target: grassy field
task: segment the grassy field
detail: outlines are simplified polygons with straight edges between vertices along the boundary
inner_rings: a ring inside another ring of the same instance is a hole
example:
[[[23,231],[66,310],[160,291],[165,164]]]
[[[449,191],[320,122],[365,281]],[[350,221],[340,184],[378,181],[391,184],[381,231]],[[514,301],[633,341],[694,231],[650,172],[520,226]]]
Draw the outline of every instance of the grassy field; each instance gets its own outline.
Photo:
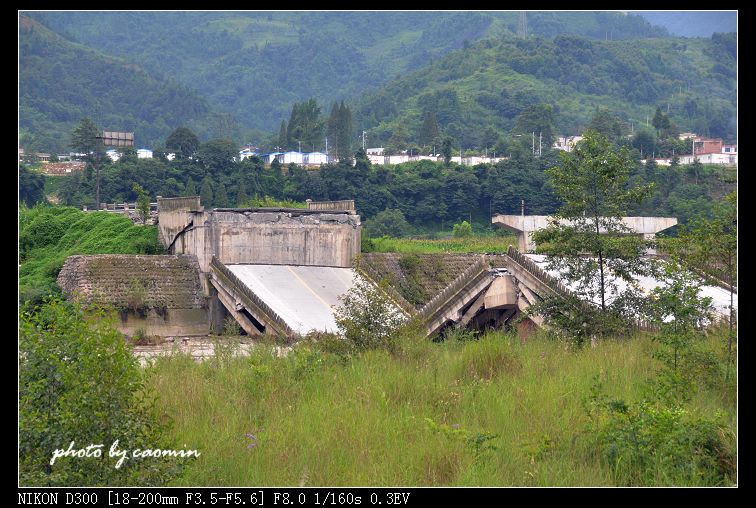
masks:
[[[517,240],[515,236],[475,236],[463,238],[427,239],[382,237],[370,239],[372,252],[393,252],[418,254],[423,253],[505,253],[509,245],[517,246]]]
[[[188,467],[176,485],[409,486],[557,486],[616,485],[611,466],[601,459],[583,404],[597,375],[611,397],[635,403],[644,397],[646,382],[659,367],[649,354],[656,345],[647,337],[599,343],[596,347],[576,351],[537,334],[524,341],[511,334],[491,333],[472,343],[453,340],[438,344],[422,339],[405,339],[398,352],[371,351],[346,359],[303,343],[286,357],[277,357],[269,347],[259,347],[249,358],[223,355],[199,365],[183,355],[160,359],[147,371],[149,385],[158,391],[158,406],[172,418],[175,443],[201,451],[201,456]],[[700,390],[688,405],[691,415],[709,415],[721,410],[729,428],[735,429],[735,403],[716,390]]]

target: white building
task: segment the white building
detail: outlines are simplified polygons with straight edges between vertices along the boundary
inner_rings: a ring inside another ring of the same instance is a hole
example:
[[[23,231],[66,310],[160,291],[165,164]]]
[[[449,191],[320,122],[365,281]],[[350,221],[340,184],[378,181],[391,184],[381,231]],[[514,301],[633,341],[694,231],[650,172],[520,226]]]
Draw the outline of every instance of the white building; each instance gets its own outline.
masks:
[[[375,155],[382,156],[384,153],[384,149],[385,148],[382,147],[378,148],[367,148],[366,150],[366,154],[369,155]]]
[[[371,164],[382,165],[386,164],[386,157],[382,155],[370,154],[366,155],[371,163]]]
[[[107,149],[106,154],[113,162],[117,162],[120,158],[122,154],[116,150],[108,150]]]
[[[657,165],[664,166],[670,166],[671,164],[671,160],[673,159],[665,158],[654,158],[654,162],[655,161]],[[645,164],[647,163],[647,159],[641,159],[641,163]]]
[[[137,157],[141,159],[142,158],[151,158],[153,157],[153,153],[151,150],[147,149],[138,149],[137,152]]]
[[[239,152],[239,160],[242,161],[257,154],[257,152],[250,149],[244,149]]]
[[[738,161],[737,153],[732,154],[728,153],[706,153],[708,154],[684,155],[679,157],[680,164],[692,164],[696,158],[700,163],[705,164],[737,165]]]
[[[556,140],[553,146],[554,149],[562,150],[567,152],[571,152],[574,148],[577,143],[584,138],[581,136],[559,136]]]
[[[281,152],[271,152],[273,153],[265,154],[263,158],[266,164],[272,164],[273,161],[277,159],[281,162],[281,156],[284,154]]]
[[[384,158],[388,161],[385,163],[392,164],[399,164],[407,162],[411,159],[409,155],[391,155]]]
[[[288,164],[292,163],[297,164],[302,164],[304,159],[304,154],[300,152],[292,151],[288,151],[290,152],[283,153],[279,160],[283,164]]]
[[[310,153],[305,153],[303,159],[303,164],[310,166],[319,166],[328,163],[328,156],[321,152],[312,152]]]

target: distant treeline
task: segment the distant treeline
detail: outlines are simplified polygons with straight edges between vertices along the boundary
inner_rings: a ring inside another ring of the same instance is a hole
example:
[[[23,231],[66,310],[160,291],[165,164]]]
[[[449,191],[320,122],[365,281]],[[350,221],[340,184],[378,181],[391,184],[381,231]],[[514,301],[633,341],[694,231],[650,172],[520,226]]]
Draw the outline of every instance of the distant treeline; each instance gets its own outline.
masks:
[[[215,140],[201,145],[192,159],[184,157],[171,161],[159,156],[151,159],[138,159],[134,153],[127,153],[118,162],[103,166],[101,173],[101,198],[103,202],[134,202],[137,197],[132,188],[136,182],[154,199],[158,195],[165,197],[201,194],[203,205],[218,207],[245,205],[255,196],[294,201],[355,199],[358,212],[367,220],[386,209],[398,209],[413,227],[428,230],[439,230],[463,219],[487,225],[492,214],[519,214],[524,200],[526,214],[550,214],[560,206],[548,183],[544,170],[560,163],[560,151],[546,150],[540,158],[521,147],[514,146],[510,159],[494,164],[482,164],[475,166],[447,165],[426,160],[391,166],[371,165],[362,152],[358,152],[355,165],[350,162],[325,165],[318,170],[309,170],[294,164],[283,167],[276,162],[267,167],[258,156],[234,163],[234,144]],[[735,186],[736,170],[699,164],[668,167],[637,163],[630,184],[656,183],[655,193],[643,204],[628,214],[675,216],[683,223],[696,214],[709,215],[712,204]],[[94,206],[95,172],[90,163],[85,170],[63,177],[46,177],[62,180],[56,184],[57,197],[63,205]],[[39,183],[33,176],[34,171],[23,170],[22,195],[31,196],[28,205],[40,200]],[[36,186],[29,191],[25,186]]]

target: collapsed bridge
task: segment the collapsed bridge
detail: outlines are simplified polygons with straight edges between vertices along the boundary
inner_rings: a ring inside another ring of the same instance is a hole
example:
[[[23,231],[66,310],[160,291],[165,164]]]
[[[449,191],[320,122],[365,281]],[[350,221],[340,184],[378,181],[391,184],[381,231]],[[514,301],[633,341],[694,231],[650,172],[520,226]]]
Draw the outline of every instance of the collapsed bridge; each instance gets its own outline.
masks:
[[[419,319],[431,337],[450,327],[499,328],[514,323],[514,318],[547,297],[569,295],[571,290],[557,279],[558,274],[546,272],[543,259],[531,254],[524,254],[510,246],[506,254],[490,255],[458,254],[360,254],[360,220],[351,201],[309,203],[307,208],[220,208],[205,210],[198,197],[159,199],[159,237],[169,254],[162,256],[73,256],[66,261],[57,282],[68,295],[79,293],[90,299],[104,299],[122,310],[122,330],[129,335],[142,328],[155,335],[199,335],[221,331],[230,315],[247,335],[303,336],[310,332],[336,332],[335,311],[344,295],[362,278],[380,287],[403,315]],[[535,314],[518,323],[519,327],[543,326],[543,319]]]

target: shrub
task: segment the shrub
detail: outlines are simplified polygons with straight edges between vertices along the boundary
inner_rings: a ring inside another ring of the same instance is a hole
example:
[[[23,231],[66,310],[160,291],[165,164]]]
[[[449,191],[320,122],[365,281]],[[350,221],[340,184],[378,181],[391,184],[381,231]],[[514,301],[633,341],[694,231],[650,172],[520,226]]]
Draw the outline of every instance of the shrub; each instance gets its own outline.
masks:
[[[628,404],[622,400],[613,400],[601,393],[601,387],[597,382],[588,401],[588,411],[592,421],[589,432],[597,441],[602,459],[608,464],[618,485],[646,486],[657,485],[728,485],[734,482],[736,472],[735,437],[723,422],[723,416],[717,412],[713,418],[695,416],[681,406],[664,404],[660,402],[642,401],[636,404]]]
[[[336,310],[336,323],[341,333],[359,349],[384,348],[393,349],[394,334],[404,321],[404,317],[391,302],[383,290],[375,286],[362,277],[358,277],[353,287],[344,295],[340,297],[342,303]]]
[[[85,311],[79,305],[56,298],[47,298],[40,307],[23,306],[20,313],[19,348],[19,483],[31,486],[161,485],[181,471],[182,459],[172,458],[126,459],[119,468],[115,467],[116,459],[109,457],[109,448],[117,441],[118,450],[153,449],[172,449],[165,437],[167,426],[154,409],[154,401],[147,391],[137,362],[110,318],[102,311],[90,309],[91,318],[85,318]],[[85,448],[91,444],[103,444],[101,457],[60,457],[51,465],[54,450],[67,450],[73,441],[73,449]]]
[[[453,225],[453,236],[458,238],[463,237],[468,237],[472,236],[472,227],[470,223],[466,221],[461,222],[463,223]]]

